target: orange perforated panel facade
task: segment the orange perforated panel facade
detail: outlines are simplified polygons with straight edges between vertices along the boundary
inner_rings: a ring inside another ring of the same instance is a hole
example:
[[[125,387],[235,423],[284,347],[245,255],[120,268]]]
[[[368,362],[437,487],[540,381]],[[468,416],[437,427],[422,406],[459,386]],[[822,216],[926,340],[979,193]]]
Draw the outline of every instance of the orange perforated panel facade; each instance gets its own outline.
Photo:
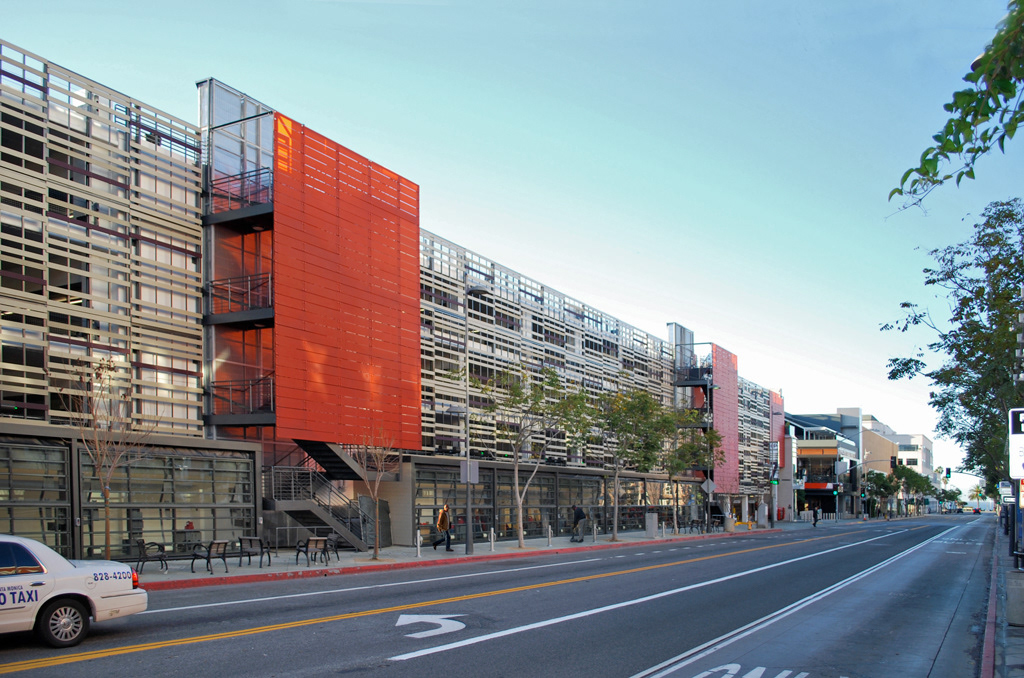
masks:
[[[778,454],[772,458],[769,459],[769,463],[777,463],[780,469],[786,467],[785,440],[785,424],[784,401],[782,394],[774,391],[769,391],[770,423],[770,441],[777,443],[778,449]]]
[[[716,493],[739,494],[739,394],[738,363],[736,355],[717,345],[712,345],[712,352],[714,383],[717,387],[712,397],[713,425],[721,436],[725,460],[723,464],[715,468]]]
[[[284,116],[275,113],[274,234],[275,403],[278,437],[353,444],[385,442],[406,450],[421,448],[419,302],[419,186]]]

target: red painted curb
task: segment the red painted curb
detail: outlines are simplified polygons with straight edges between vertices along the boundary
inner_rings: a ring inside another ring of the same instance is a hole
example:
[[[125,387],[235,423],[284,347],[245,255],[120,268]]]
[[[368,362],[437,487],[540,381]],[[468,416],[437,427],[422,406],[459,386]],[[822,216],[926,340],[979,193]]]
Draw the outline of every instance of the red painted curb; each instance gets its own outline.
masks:
[[[736,536],[736,533],[717,533],[709,535],[671,537],[654,541],[602,543],[586,546],[539,549],[449,558],[442,560],[425,560],[394,563],[383,563],[331,568],[319,568],[300,571],[259,573],[231,576],[215,576],[203,577],[200,573],[193,579],[141,582],[140,587],[148,591],[174,590],[198,587],[295,580],[362,573],[400,570],[423,567],[481,562],[546,555],[552,555],[618,548],[636,547],[651,544]],[[781,528],[756,531],[760,534],[782,532]]]

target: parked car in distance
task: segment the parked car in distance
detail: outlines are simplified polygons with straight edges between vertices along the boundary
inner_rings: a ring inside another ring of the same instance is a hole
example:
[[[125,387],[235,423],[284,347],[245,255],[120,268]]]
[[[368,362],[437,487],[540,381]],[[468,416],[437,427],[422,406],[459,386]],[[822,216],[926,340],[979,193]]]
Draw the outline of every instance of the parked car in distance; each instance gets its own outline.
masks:
[[[973,514],[979,514],[983,512],[979,509],[979,508],[975,508],[971,510]]]
[[[34,630],[44,642],[53,647],[70,647],[82,641],[89,631],[90,621],[100,622],[144,611],[148,605],[148,593],[139,586],[138,575],[130,566],[112,561],[68,560],[45,545],[32,539],[9,535],[0,535],[0,633]]]

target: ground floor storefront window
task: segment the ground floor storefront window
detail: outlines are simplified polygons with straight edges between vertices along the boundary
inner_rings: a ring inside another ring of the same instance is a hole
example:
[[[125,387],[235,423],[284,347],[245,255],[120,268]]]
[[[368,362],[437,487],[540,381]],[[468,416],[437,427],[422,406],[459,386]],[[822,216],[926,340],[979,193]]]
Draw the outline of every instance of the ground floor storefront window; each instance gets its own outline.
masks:
[[[525,538],[538,538],[570,534],[572,529],[572,505],[581,506],[589,518],[588,532],[595,526],[600,534],[611,533],[613,479],[609,477],[558,472],[538,471],[530,481],[523,500],[523,529]],[[466,535],[466,485],[460,482],[459,468],[418,465],[415,472],[414,524],[425,544],[437,539],[436,521],[442,505],[448,502],[453,525],[453,541],[464,542]],[[512,470],[480,468],[478,483],[473,486],[473,509],[474,541],[486,541],[493,526],[496,540],[517,539],[517,511]],[[619,530],[644,529],[646,512],[656,511],[660,521],[671,525],[672,503],[671,482],[630,477],[620,479]],[[700,504],[701,491],[693,484],[674,481],[681,504]],[[520,492],[525,487],[531,469],[520,473]]]
[[[190,553],[197,543],[257,534],[256,452],[178,447],[150,447],[142,458],[117,468],[110,483],[110,558],[127,560],[136,556],[136,539],[163,544],[168,552]],[[41,541],[65,556],[75,558],[105,558],[107,524],[101,486],[88,453],[82,448],[73,449],[69,440],[13,436],[0,442],[0,531]]]
[[[135,554],[136,540],[163,544],[169,553],[191,553],[194,546],[216,539],[235,539],[243,535],[254,535],[256,525],[254,460],[240,453],[208,451],[182,455],[174,450],[157,448],[149,451],[145,458],[117,469],[110,483],[111,558],[128,558]],[[82,488],[81,504],[83,557],[102,557],[106,546],[106,523],[102,492],[91,460],[84,450],[81,454]]]
[[[0,443],[0,531],[33,539],[44,543],[65,556],[71,557],[71,508],[68,449],[59,445]]]

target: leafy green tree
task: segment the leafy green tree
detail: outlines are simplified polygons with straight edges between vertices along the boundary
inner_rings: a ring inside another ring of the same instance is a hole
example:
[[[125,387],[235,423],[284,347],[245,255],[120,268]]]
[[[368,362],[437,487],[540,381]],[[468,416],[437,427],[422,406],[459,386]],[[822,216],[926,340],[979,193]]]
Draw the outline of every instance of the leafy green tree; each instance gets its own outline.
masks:
[[[556,405],[556,412],[565,434],[565,443],[567,451],[571,458],[581,462],[584,461],[592,439],[595,423],[596,411],[590,395],[582,388],[572,391],[566,391],[561,399]]]
[[[936,493],[936,489],[929,479],[923,475],[906,466],[897,466],[893,473],[894,478],[905,491],[906,494],[912,496],[915,500],[915,506],[917,506],[920,500],[926,496],[932,496]]]
[[[868,471],[863,481],[863,486],[868,496],[874,507],[873,515],[879,516],[879,505],[883,503],[887,504],[891,498],[897,491],[897,486],[893,476],[887,475],[877,471]]]
[[[521,371],[502,371],[481,388],[486,401],[485,411],[494,417],[496,438],[498,443],[507,447],[511,452],[513,471],[513,490],[516,507],[516,525],[519,548],[525,548],[523,516],[523,504],[530,484],[544,459],[545,453],[560,432],[563,419],[568,415],[558,406],[566,391],[554,370],[545,369],[539,372]],[[524,461],[533,469],[521,486],[520,470]]]
[[[958,186],[963,178],[974,179],[976,162],[996,147],[1003,152],[1006,141],[1013,138],[1017,129],[1024,119],[1024,99],[1020,95],[1024,79],[1024,8],[1018,0],[1009,0],[1008,14],[998,27],[992,42],[975,62],[964,79],[970,86],[953,94],[952,100],[943,107],[951,115],[939,132],[933,136],[935,144],[922,153],[919,166],[907,170],[897,187],[892,190],[889,197],[904,196],[909,204],[918,204],[935,188],[953,179]]]
[[[1013,378],[1018,369],[1015,358],[1021,286],[1024,281],[1024,206],[1018,199],[990,204],[983,213],[981,223],[975,225],[973,234],[965,242],[929,252],[938,264],[924,270],[925,285],[942,291],[941,297],[948,306],[949,317],[940,321],[933,318],[928,309],[906,301],[901,306],[904,315],[898,322],[883,324],[882,329],[904,332],[923,328],[935,338],[913,356],[893,358],[889,362],[889,379],[924,377],[932,382],[930,404],[938,413],[937,433],[960,444],[966,455],[961,468],[982,472],[991,486],[1008,477],[1006,465],[1008,450],[1007,421],[1009,409],[1023,402],[1024,390]],[[926,350],[943,360],[939,367],[930,367],[924,360]]]
[[[642,472],[647,472],[658,463],[666,440],[675,430],[675,420],[671,412],[667,410],[647,391],[635,389],[627,391],[605,394],[599,401],[597,420],[612,450],[614,479],[613,504],[613,526],[612,541],[617,541],[620,485],[620,471],[626,464]]]
[[[987,497],[987,495],[980,483],[970,489],[968,494],[968,498],[976,501],[976,505],[980,510],[980,500]]]
[[[938,495],[939,500],[944,504],[951,504],[955,507],[961,505],[961,500],[960,498],[962,493],[960,489],[954,487],[954,488],[942,490]]]
[[[702,428],[704,414],[698,409],[689,409],[679,412],[676,421],[676,429],[674,445],[665,453],[662,464],[671,482],[685,470],[698,470],[706,473],[718,465],[724,464],[725,460],[721,436],[714,428]],[[677,484],[673,482],[674,530],[678,534],[678,491]]]

